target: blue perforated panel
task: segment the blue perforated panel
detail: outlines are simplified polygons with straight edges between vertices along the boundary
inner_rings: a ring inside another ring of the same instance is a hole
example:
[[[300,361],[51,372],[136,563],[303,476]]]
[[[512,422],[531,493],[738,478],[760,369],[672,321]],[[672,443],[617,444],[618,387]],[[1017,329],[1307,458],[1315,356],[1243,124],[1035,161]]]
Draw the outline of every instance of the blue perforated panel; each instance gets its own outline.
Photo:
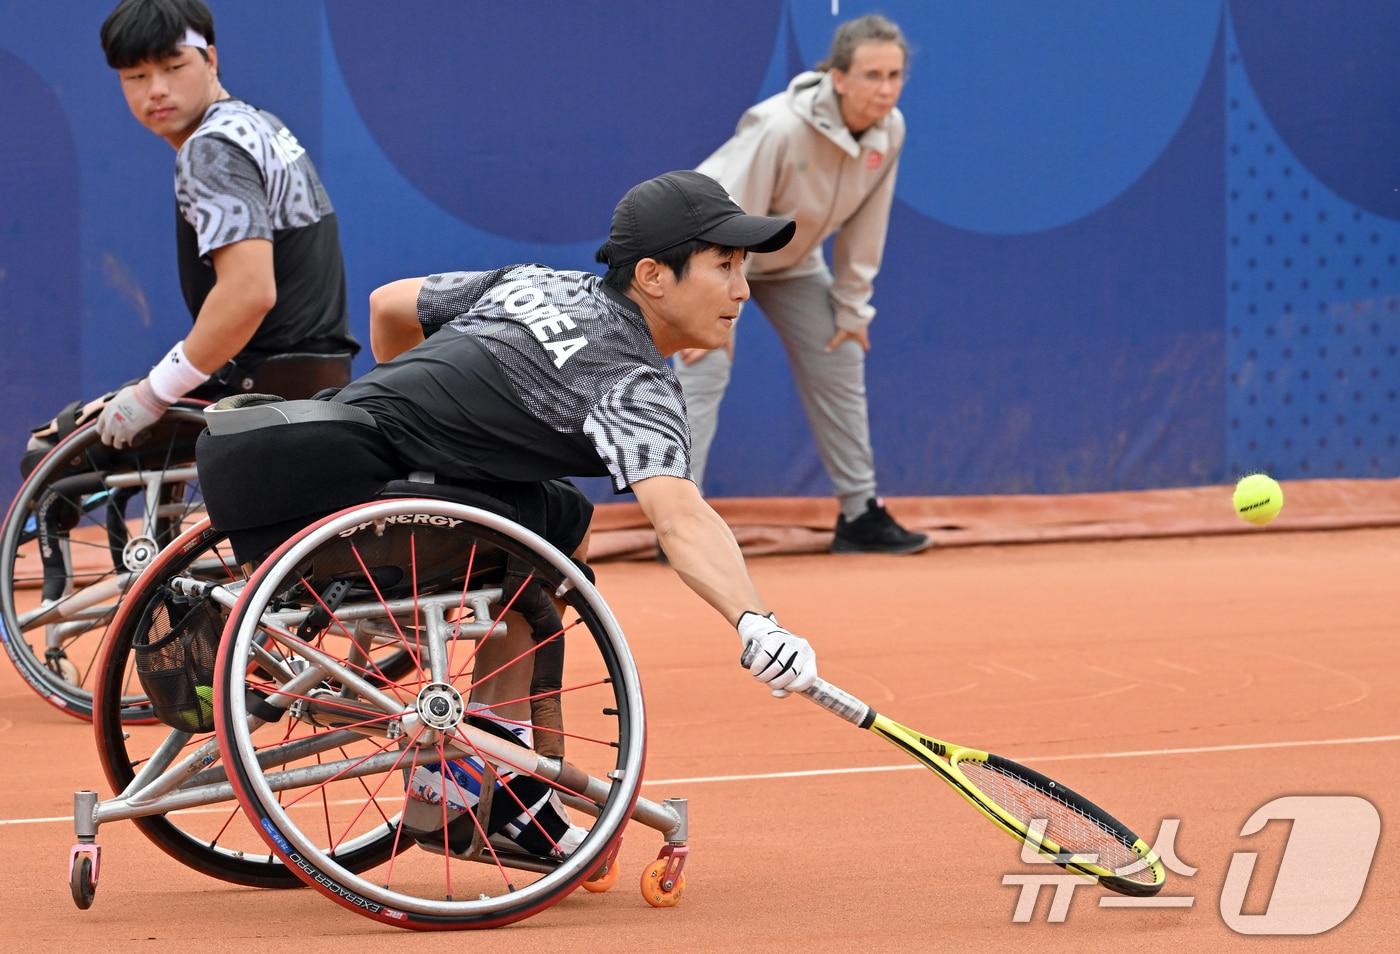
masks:
[[[1400,278],[1397,270],[1400,224],[1347,202],[1318,180],[1284,142],[1251,85],[1248,63],[1232,34],[1227,66],[1228,305],[1227,362],[1228,461],[1232,476],[1261,469],[1282,477],[1380,476],[1400,473]]]

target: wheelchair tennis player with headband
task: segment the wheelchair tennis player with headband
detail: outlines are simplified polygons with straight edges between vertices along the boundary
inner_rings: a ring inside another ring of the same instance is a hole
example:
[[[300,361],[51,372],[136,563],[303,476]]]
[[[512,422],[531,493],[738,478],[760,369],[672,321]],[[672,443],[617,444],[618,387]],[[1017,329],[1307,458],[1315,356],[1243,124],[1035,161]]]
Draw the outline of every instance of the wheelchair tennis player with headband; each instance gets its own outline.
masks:
[[[295,399],[348,383],[358,344],[349,331],[344,270],[336,215],[310,156],[280,118],[239,99],[225,87],[212,13],[201,0],[121,0],[100,28],[102,50],[134,119],[173,149],[177,272],[192,324],[142,376],[93,401],[74,400],[33,431],[19,466],[24,482],[0,528],[0,633],[9,656],[32,689],[65,712],[85,719],[91,712],[90,679],[106,625],[129,583],[199,510],[192,455],[204,405],[232,394],[255,391]],[[22,606],[14,591],[41,587],[41,609]],[[130,238],[149,237],[137,227]]]
[[[810,642],[782,628],[756,589],[731,530],[702,497],[690,477],[689,434],[682,391],[666,359],[681,349],[722,346],[749,291],[743,270],[747,253],[777,251],[794,236],[791,220],[746,214],[713,178],[679,170],[646,181],[629,190],[614,209],[609,237],[596,253],[606,275],[521,265],[403,279],[378,288],[371,296],[372,348],[381,363],[328,399],[360,420],[325,420],[314,429],[268,428],[220,436],[216,427],[199,439],[198,466],[208,512],[215,526],[237,539],[239,530],[272,528],[272,538],[243,546],[242,559],[279,542],[277,528],[368,500],[387,482],[418,471],[456,482],[547,487],[545,510],[572,525],[552,535],[565,553],[583,554],[591,505],[564,477],[609,475],[617,491],[632,490],[680,579],[737,629],[741,644],[759,643],[749,671],[778,697],[810,686],[818,673]],[[286,491],[285,474],[296,474],[302,494]]]

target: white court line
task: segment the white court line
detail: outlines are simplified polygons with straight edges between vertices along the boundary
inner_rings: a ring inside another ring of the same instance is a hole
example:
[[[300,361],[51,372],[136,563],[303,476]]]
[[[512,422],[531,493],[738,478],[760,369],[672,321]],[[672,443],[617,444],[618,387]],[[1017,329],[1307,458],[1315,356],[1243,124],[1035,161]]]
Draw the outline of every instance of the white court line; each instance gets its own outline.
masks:
[[[1302,747],[1355,745],[1400,742],[1400,735],[1387,735],[1329,739],[1251,743],[1210,746],[1037,756],[1014,756],[1017,762],[1057,762],[1099,759],[1132,758],[1263,750]],[[643,786],[671,786],[725,782],[817,777],[906,771],[924,769],[922,765],[910,763],[871,766],[665,779],[644,779]],[[0,826],[12,826],[72,822],[72,815],[8,819],[0,819]],[[230,812],[230,807],[226,804],[216,808],[187,809],[170,814],[196,814]],[[331,804],[361,804],[361,799],[332,800]]]
[[[1055,762],[1100,759],[1148,757],[1171,755],[1200,754],[1315,746],[1331,746],[1399,742],[1400,735],[1379,736],[1297,741],[1253,743],[1214,746],[1040,756],[1013,756],[1014,760],[1022,762]],[[894,765],[856,767],[738,775],[714,776],[652,780],[644,780],[643,786],[698,784],[720,782],[815,777],[914,770],[924,769],[922,765],[915,763],[903,763]]]

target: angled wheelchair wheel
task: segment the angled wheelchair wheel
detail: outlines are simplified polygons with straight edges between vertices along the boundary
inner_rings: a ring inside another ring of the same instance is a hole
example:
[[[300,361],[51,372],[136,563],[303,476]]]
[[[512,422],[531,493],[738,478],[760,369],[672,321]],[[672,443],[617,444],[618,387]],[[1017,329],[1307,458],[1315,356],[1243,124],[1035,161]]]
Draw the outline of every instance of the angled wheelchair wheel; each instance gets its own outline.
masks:
[[[618,839],[637,799],[644,755],[643,705],[635,667],[616,620],[582,569],[542,539],[501,516],[459,504],[420,498],[366,504],[327,518],[300,533],[265,561],[244,589],[223,635],[215,680],[217,733],[238,799],[272,851],[310,885],[344,907],[387,924],[419,930],[488,927],[524,918],[562,899],[596,870]],[[360,836],[383,816],[402,817],[398,850],[382,864],[357,873],[321,845]],[[407,650],[415,661],[411,671],[387,681],[378,658]],[[285,726],[286,743],[266,737],[268,726]]]
[[[95,685],[94,727],[104,772],[114,794],[152,813],[125,815],[165,853],[203,874],[236,884],[272,888],[301,887],[302,883],[265,845],[235,801],[218,756],[212,728],[212,694],[203,691],[197,698],[211,698],[204,725],[189,724],[179,731],[157,720],[150,699],[141,693],[133,658],[139,647],[153,643],[174,628],[171,623],[199,612],[208,613],[211,640],[216,642],[230,607],[247,580],[224,536],[203,519],[160,553],[128,593],[112,620]],[[356,871],[382,863],[394,848],[397,821],[381,815],[378,827],[366,825],[357,838],[343,839],[327,850],[344,866]],[[179,762],[208,745],[208,765],[196,772],[180,773]],[[269,726],[262,734],[270,741],[286,741],[283,727]]]
[[[91,718],[95,664],[102,652],[108,628],[133,580],[154,560],[158,552],[203,512],[194,464],[194,442],[205,424],[199,407],[176,405],[130,447],[119,451],[101,444],[93,423],[80,427],[53,447],[23,482],[0,527],[0,632],[7,654],[29,686],[50,703],[76,718]]]

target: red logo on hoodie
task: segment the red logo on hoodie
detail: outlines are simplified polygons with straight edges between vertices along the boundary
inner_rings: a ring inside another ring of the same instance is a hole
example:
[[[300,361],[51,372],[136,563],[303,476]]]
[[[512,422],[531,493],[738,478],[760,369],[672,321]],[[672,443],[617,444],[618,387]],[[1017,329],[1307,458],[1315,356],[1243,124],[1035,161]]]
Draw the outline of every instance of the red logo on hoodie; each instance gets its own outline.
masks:
[[[865,164],[867,168],[872,170],[879,168],[883,160],[883,154],[877,150],[869,149],[867,153]]]

